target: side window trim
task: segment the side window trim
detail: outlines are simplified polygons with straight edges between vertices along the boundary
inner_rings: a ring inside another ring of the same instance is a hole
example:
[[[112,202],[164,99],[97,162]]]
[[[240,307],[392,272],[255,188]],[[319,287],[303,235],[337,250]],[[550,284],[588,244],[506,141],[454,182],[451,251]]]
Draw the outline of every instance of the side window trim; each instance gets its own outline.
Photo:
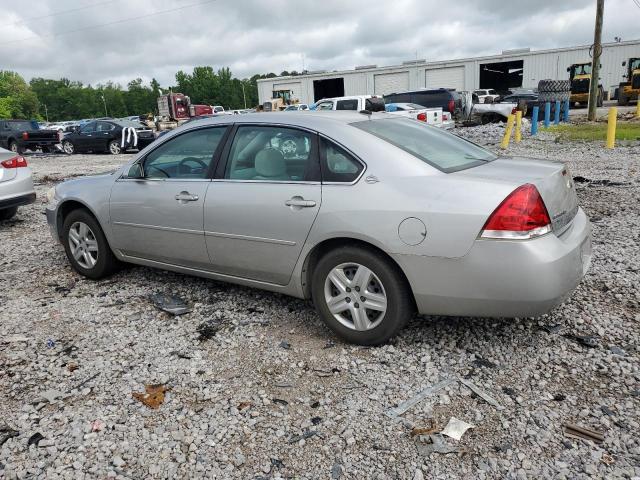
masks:
[[[320,133],[318,136],[318,155],[320,162],[322,180],[322,184],[331,185],[353,185],[359,182],[367,169],[367,164],[351,150],[339,142],[327,136]],[[326,157],[326,153],[322,148],[322,139],[326,142],[332,143],[338,146],[346,152],[363,167],[358,176],[350,182],[342,181],[325,181],[324,179],[327,174],[325,165]]]
[[[309,161],[311,162],[312,167],[308,173],[308,177],[301,181],[284,181],[284,183],[301,183],[310,182],[317,183],[321,182],[321,171],[319,149],[320,151],[318,133],[306,128],[293,125],[274,123],[259,123],[261,122],[251,123],[235,123],[228,135],[227,141],[221,153],[221,157],[214,174],[212,178],[219,181],[226,181],[250,183],[254,181],[231,179],[226,179],[225,176],[227,165],[230,160],[230,151],[239,128],[247,126],[273,128],[286,128],[301,131],[309,134],[312,142]],[[264,181],[259,181],[262,183],[269,183]]]

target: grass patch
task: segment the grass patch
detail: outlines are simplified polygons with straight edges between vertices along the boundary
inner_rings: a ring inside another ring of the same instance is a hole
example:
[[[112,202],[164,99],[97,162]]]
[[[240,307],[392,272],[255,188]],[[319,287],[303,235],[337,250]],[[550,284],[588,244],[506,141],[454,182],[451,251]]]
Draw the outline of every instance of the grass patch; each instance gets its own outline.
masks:
[[[587,123],[585,124],[569,124],[553,126],[546,130],[551,133],[558,133],[560,138],[566,140],[602,141],[606,140],[607,130],[607,123]],[[618,121],[616,131],[616,139],[621,140],[640,140],[640,123],[636,122],[622,122]],[[545,131],[543,128],[541,131]]]

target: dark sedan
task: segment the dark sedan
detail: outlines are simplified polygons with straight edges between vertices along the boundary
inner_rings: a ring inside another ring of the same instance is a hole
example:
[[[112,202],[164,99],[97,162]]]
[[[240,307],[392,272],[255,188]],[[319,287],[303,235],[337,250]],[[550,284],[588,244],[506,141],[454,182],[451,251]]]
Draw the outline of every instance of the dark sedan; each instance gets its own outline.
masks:
[[[144,148],[155,140],[154,132],[138,123],[120,120],[97,120],[85,124],[73,132],[65,135],[62,141],[63,150],[69,154],[88,151],[97,152],[107,152],[113,154],[118,154],[130,149],[136,149],[140,150]]]

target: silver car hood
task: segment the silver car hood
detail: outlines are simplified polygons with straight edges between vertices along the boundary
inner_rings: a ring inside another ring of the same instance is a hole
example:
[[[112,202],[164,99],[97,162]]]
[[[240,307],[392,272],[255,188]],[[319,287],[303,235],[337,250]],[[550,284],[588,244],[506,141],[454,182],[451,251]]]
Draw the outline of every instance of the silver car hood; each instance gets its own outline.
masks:
[[[561,233],[577,213],[578,207],[578,201],[573,180],[567,166],[560,162],[517,157],[500,157],[499,159],[477,167],[458,172],[452,175],[477,178],[502,182],[508,182],[513,184],[514,189],[523,184],[530,183],[536,186],[546,206],[552,221],[553,229],[557,234]]]

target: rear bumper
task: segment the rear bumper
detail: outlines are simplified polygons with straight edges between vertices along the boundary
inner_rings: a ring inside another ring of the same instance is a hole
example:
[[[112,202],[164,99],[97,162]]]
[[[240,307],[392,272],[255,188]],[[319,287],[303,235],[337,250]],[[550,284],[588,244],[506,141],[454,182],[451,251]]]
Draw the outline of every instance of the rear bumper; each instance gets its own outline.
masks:
[[[34,203],[36,199],[36,193],[30,193],[14,197],[0,200],[0,210],[21,206],[29,204]]]
[[[526,241],[477,240],[468,254],[461,258],[451,259],[398,254],[393,256],[405,273],[413,290],[419,313],[424,314],[489,317],[525,317],[536,316],[546,313],[570,295],[586,273],[591,262],[591,226],[585,214],[580,208],[570,227],[559,237],[553,234]]]
[[[28,204],[35,202],[36,196],[34,189],[31,170],[28,166],[15,169],[15,176],[9,180],[0,182],[0,209],[5,209]]]

